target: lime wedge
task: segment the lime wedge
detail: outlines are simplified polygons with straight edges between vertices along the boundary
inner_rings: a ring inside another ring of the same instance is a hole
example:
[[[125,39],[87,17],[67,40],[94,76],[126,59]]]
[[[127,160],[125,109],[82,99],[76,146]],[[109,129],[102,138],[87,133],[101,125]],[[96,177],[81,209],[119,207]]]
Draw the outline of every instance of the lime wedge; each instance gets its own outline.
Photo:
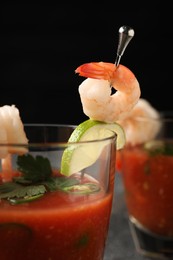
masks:
[[[116,147],[117,151],[118,150],[124,147],[125,141],[125,133],[123,129],[119,124],[115,123],[110,124],[94,120],[88,119],[77,126],[71,135],[69,139],[69,145],[63,153],[61,163],[61,173],[65,175],[69,176],[74,173],[78,172],[93,164],[97,160],[103,149],[107,143],[106,141],[95,143],[89,141],[105,139],[110,136],[110,130],[117,134]],[[85,142],[89,140],[88,144],[82,144],[82,142]]]

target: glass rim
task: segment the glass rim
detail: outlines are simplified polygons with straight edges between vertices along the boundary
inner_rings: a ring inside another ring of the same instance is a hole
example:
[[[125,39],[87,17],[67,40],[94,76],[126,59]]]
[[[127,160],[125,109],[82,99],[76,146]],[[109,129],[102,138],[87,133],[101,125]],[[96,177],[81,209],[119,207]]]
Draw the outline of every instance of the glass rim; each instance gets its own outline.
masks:
[[[109,136],[102,138],[97,138],[85,141],[69,142],[68,140],[66,141],[55,141],[49,142],[51,141],[43,142],[29,142],[29,138],[28,141],[28,143],[16,143],[0,142],[0,147],[16,147],[20,148],[21,147],[25,148],[32,147],[43,147],[41,148],[52,147],[50,148],[63,147],[73,145],[86,144],[93,143],[106,142],[106,141],[115,139],[115,143],[117,139],[117,134],[113,131],[109,129],[105,129],[111,134]],[[57,128],[55,127],[63,128],[67,127],[75,129],[77,126],[78,125],[68,124],[59,124],[53,123],[55,124],[47,123],[24,123],[23,126],[26,127],[42,127],[42,128],[46,127],[51,128]]]

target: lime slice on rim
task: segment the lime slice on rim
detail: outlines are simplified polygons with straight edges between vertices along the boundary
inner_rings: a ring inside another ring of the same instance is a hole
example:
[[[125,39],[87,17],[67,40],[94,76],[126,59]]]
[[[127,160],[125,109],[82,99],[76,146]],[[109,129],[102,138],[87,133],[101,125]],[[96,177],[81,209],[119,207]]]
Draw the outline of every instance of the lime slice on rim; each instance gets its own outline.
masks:
[[[103,122],[88,119],[77,126],[71,135],[68,141],[69,145],[64,151],[62,156],[61,165],[61,173],[65,175],[69,176],[74,173],[78,172],[91,165],[97,160],[103,149],[108,142],[107,140],[103,140],[103,142],[93,143],[92,141],[96,140],[105,139],[111,135],[110,130],[117,134],[116,147],[117,150],[122,149],[125,144],[125,133],[123,129],[119,124],[115,123],[110,124]],[[87,145],[81,142],[89,141]],[[76,144],[69,144],[74,143]],[[78,144],[75,143],[80,143]]]

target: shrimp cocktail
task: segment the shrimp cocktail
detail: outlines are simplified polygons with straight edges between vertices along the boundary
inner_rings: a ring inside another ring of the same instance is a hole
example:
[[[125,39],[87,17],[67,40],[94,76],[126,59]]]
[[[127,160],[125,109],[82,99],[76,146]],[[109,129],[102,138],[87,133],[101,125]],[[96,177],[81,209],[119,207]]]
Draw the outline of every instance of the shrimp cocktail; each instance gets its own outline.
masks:
[[[123,128],[116,121],[128,115],[138,101],[140,94],[139,84],[133,73],[126,67],[120,64],[100,62],[92,62],[78,67],[75,72],[87,78],[78,86],[83,110],[88,119],[77,126],[68,125],[22,124],[19,111],[15,105],[5,105],[0,108],[0,158],[1,162],[0,175],[0,260],[6,260],[32,260],[103,260],[104,252],[109,225],[114,187],[116,151],[122,149],[125,144],[125,134]],[[113,88],[117,90],[114,94],[110,93]]]
[[[115,170],[116,134],[104,125],[100,123],[93,123],[88,129],[84,126],[85,130],[81,137],[81,130],[77,127],[69,125],[22,125],[20,119],[17,115],[19,110],[16,107],[7,105],[0,108],[1,126],[1,136],[0,153],[1,161],[0,184],[0,234],[1,238],[0,247],[0,260],[10,260],[14,259],[19,260],[34,260],[38,259],[45,260],[80,260],[99,260],[103,259],[104,250],[109,224],[112,202],[114,183]],[[73,141],[77,138],[83,139],[78,141]],[[111,128],[117,128],[112,125]]]
[[[132,234],[138,252],[147,256],[159,259],[173,259],[173,114],[162,113],[158,113],[146,100],[140,99],[128,118],[121,123],[126,133],[126,145],[118,157],[121,161],[119,164],[125,191],[125,198],[126,200]]]

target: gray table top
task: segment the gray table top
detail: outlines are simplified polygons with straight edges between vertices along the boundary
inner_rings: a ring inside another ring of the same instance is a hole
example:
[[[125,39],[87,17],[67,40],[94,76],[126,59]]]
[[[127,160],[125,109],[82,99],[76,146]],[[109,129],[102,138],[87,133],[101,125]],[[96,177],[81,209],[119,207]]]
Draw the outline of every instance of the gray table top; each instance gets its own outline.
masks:
[[[104,260],[149,260],[150,258],[139,255],[135,249],[134,242],[133,242],[128,221],[128,216],[124,198],[124,191],[122,183],[121,176],[118,172],[116,175],[115,189],[114,196],[113,205],[110,224],[109,229],[108,237],[106,245],[105,254]]]

